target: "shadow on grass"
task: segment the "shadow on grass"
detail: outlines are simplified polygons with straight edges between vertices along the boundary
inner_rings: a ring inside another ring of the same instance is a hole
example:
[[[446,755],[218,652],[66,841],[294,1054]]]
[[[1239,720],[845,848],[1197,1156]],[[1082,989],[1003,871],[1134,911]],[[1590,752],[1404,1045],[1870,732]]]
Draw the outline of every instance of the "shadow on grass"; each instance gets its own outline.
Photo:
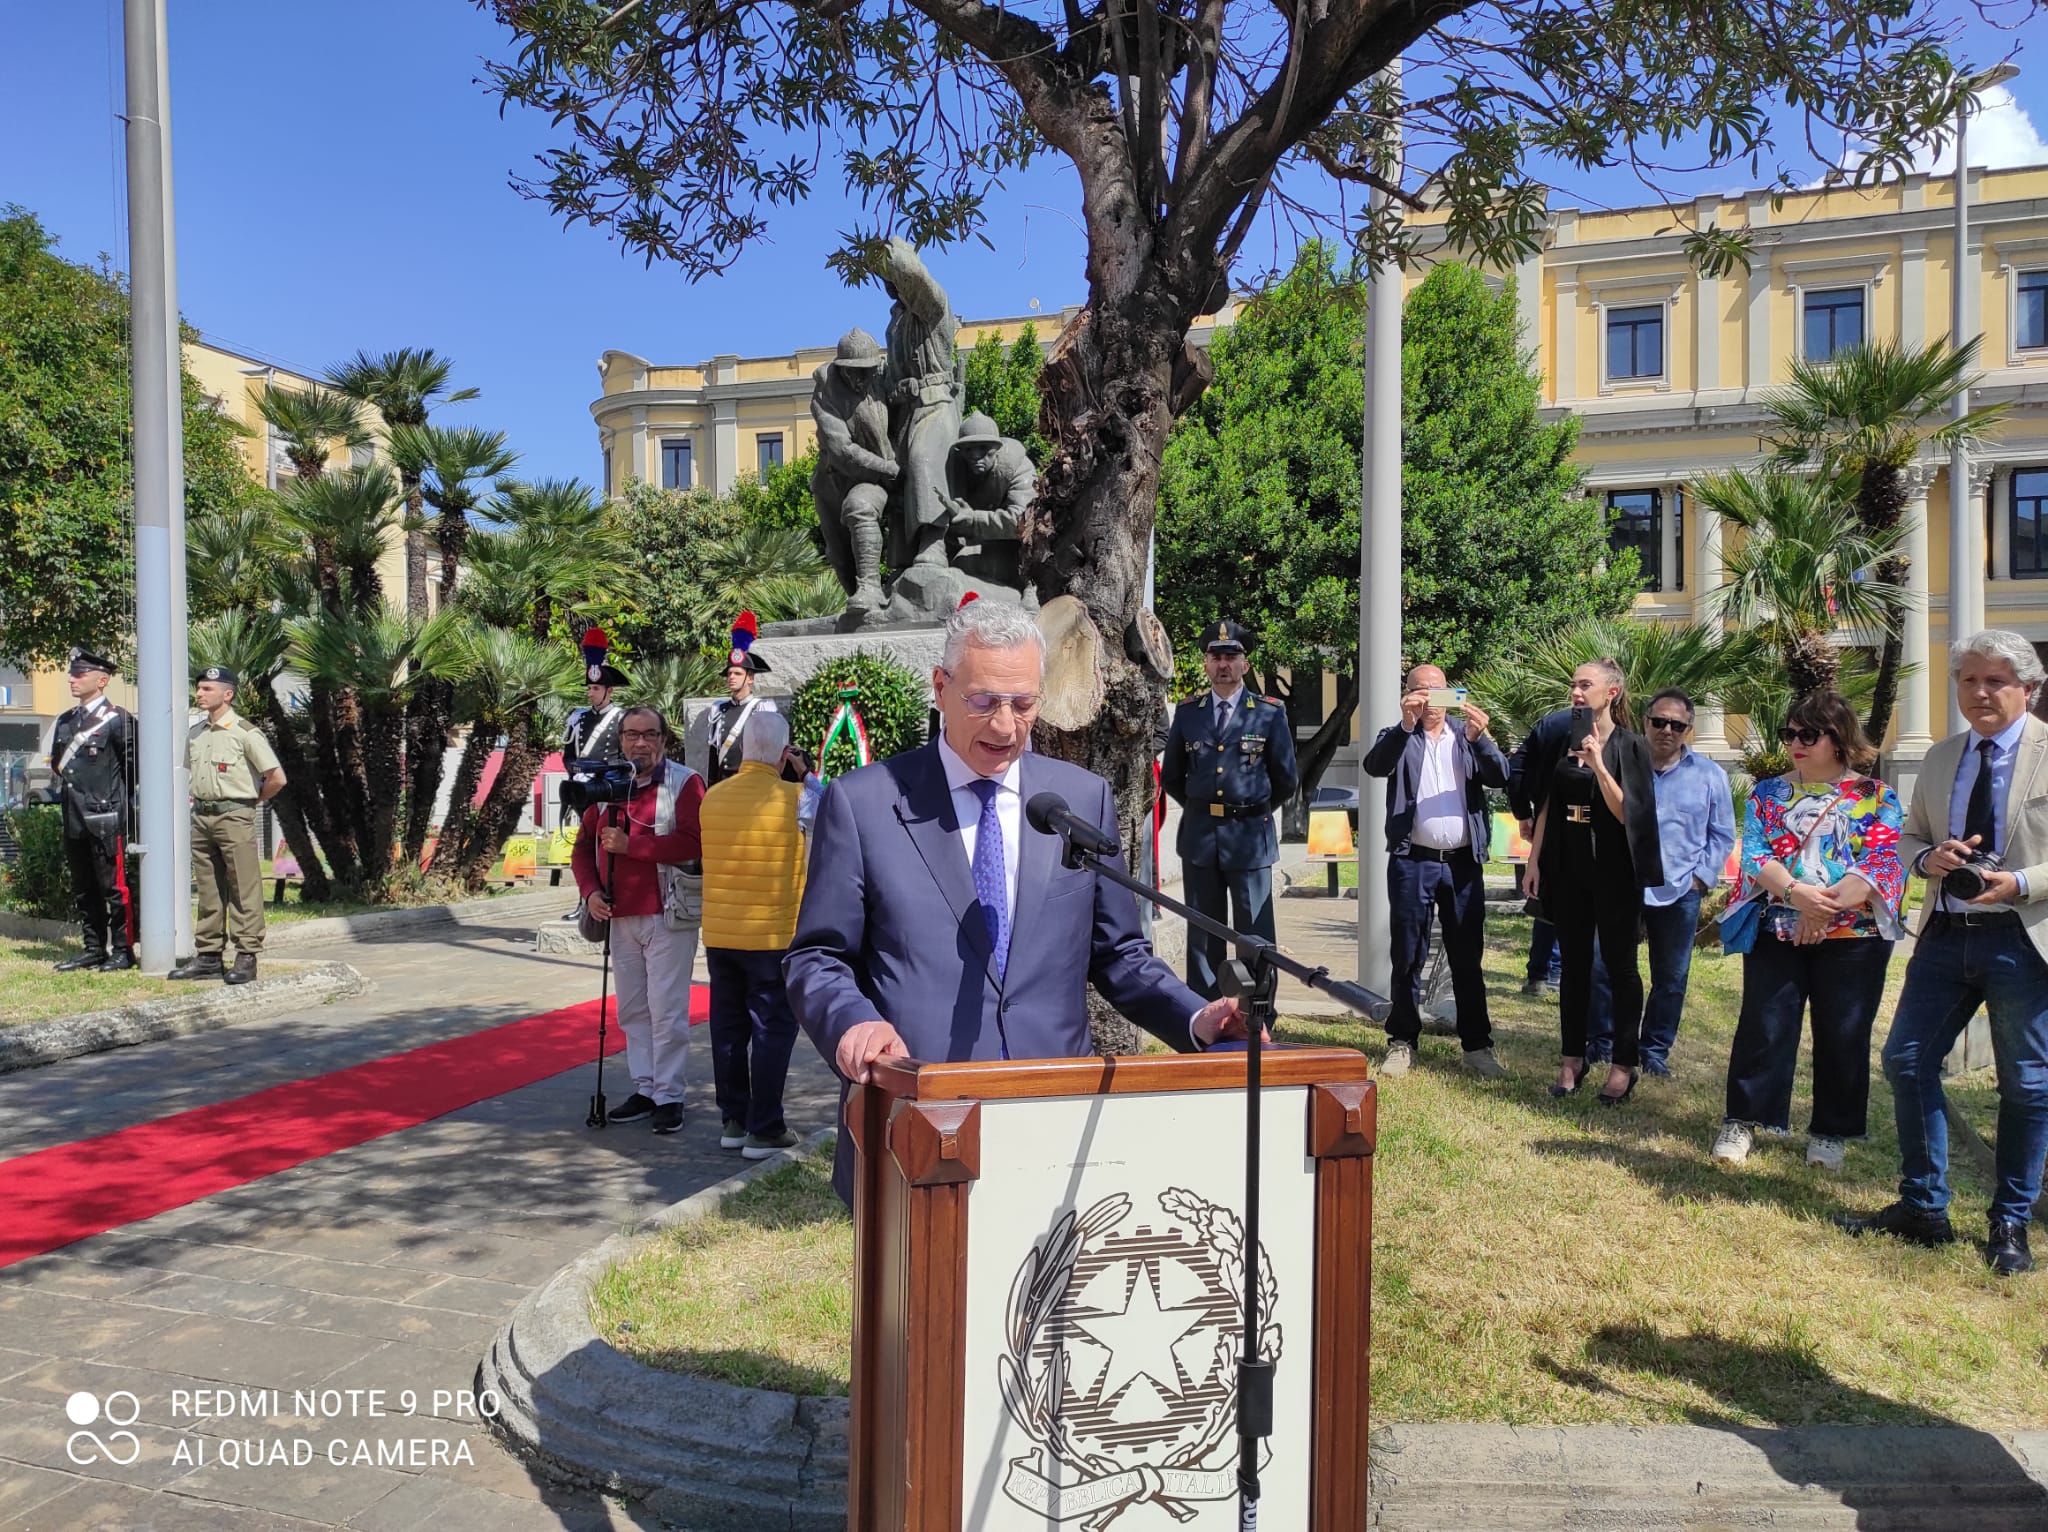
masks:
[[[1726,1171],[1713,1166],[1703,1151],[1676,1153],[1625,1139],[1552,1138],[1535,1140],[1527,1147],[1537,1155],[1611,1164],[1622,1169],[1649,1186],[1666,1202],[1721,1201],[1747,1206],[1769,1204],[1796,1218],[1824,1218],[1848,1206],[1838,1193],[1853,1182],[1818,1181],[1799,1160],[1776,1156],[1786,1165],[1784,1174],[1765,1173],[1759,1166]]]
[[[1538,1363],[1561,1381],[1592,1396],[1631,1398],[1626,1373],[1686,1383],[1715,1402],[1686,1407],[1686,1417],[1697,1426],[1719,1429],[1760,1450],[1786,1484],[1827,1488],[1858,1514],[1856,1526],[1895,1527],[1902,1500],[1942,1502],[1941,1520],[1912,1525],[2019,1527],[2048,1525],[2048,1488],[2030,1475],[1995,1434],[1961,1426],[1946,1416],[1842,1383],[1829,1372],[1814,1348],[1795,1338],[1781,1346],[1763,1346],[1702,1332],[1668,1336],[1640,1324],[1606,1325],[1584,1341],[1581,1366],[1539,1356]]]
[[[679,1373],[742,1387],[760,1389],[809,1397],[846,1397],[848,1390],[845,1378],[770,1354],[740,1349],[664,1348],[635,1351],[633,1360],[665,1371]]]

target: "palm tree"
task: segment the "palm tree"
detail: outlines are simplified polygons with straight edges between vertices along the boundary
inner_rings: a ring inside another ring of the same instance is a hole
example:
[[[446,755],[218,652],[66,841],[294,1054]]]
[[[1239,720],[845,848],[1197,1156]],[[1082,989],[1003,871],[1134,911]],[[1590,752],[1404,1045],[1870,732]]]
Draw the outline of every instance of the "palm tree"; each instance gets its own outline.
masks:
[[[736,535],[707,544],[703,554],[704,579],[715,605],[726,611],[754,610],[762,620],[771,621],[830,614],[844,608],[845,593],[806,530],[752,522]]]
[[[502,433],[471,428],[451,429],[427,423],[398,425],[391,430],[387,446],[403,482],[416,482],[422,500],[437,512],[430,525],[440,553],[439,609],[450,609],[470,528],[470,514],[481,506],[487,481],[506,473],[517,460]],[[414,689],[406,723],[408,804],[403,845],[408,862],[416,862],[423,851],[441,781],[448,733],[453,717],[453,694],[446,683],[430,676]]]
[[[1870,537],[1906,527],[1909,468],[1924,445],[1972,444],[2006,412],[2003,403],[1975,410],[1958,422],[1951,415],[1958,391],[1975,385],[1974,365],[1980,340],[1974,337],[1958,350],[1941,339],[1920,347],[1884,341],[1840,351],[1825,362],[1794,361],[1792,382],[1763,401],[1771,424],[1766,436],[1776,465],[1850,479],[1859,528]],[[1868,722],[1869,735],[1880,743],[1888,732],[1895,707],[1903,657],[1903,632],[1896,621],[1885,631]],[[1911,572],[1901,538],[1899,548],[1872,571],[1883,582],[1904,588]]]
[[[576,693],[582,674],[574,652],[565,646],[473,620],[465,614],[453,643],[452,671],[460,676],[455,697],[472,727],[452,787],[448,814],[434,851],[431,870],[452,875],[471,889],[481,888],[501,845],[514,827],[546,752],[546,727],[559,719],[561,705]],[[502,738],[504,751],[492,785],[482,804],[474,804],[485,763]]]
[[[1700,480],[1692,487],[1701,511],[1740,531],[1724,556],[1724,583],[1714,594],[1722,614],[1741,630],[1753,631],[1778,648],[1794,699],[1838,685],[1843,662],[1834,634],[1843,629],[1886,633],[1896,631],[1912,597],[1880,572],[1903,549],[1905,529],[1897,524],[1873,532],[1865,528],[1852,498],[1852,480],[1765,470],[1757,473],[1729,472]]]
[[[276,492],[275,527],[302,549],[326,611],[366,613],[382,606],[382,580],[377,565],[400,518],[398,487],[389,468],[372,463],[336,474],[295,480]]]
[[[631,673],[631,684],[623,690],[623,700],[633,705],[651,706],[660,710],[674,731],[681,733],[690,699],[720,695],[724,670],[724,653],[715,651],[684,655],[671,655],[635,661]]]
[[[354,400],[316,386],[301,390],[286,390],[267,385],[258,401],[259,412],[283,445],[299,480],[317,479],[323,474],[330,451],[337,445],[350,450],[370,445],[372,439]]]
[[[1580,665],[1606,657],[1618,661],[1638,706],[1664,688],[1681,688],[1701,706],[1726,706],[1745,675],[1755,667],[1761,645],[1750,633],[1727,633],[1718,623],[1663,624],[1621,616],[1581,619],[1557,630],[1528,637],[1466,678],[1473,696],[1495,719],[1514,732],[1526,734],[1542,716],[1565,705],[1569,679]]]
[[[375,408],[390,434],[401,427],[425,426],[432,407],[477,399],[476,388],[448,391],[452,363],[429,349],[408,348],[375,355],[359,350],[353,358],[329,370],[327,380],[339,393]],[[423,623],[428,613],[427,578],[429,547],[425,532],[421,487],[423,464],[410,457],[399,463],[401,487],[406,507],[406,603],[409,616]]]

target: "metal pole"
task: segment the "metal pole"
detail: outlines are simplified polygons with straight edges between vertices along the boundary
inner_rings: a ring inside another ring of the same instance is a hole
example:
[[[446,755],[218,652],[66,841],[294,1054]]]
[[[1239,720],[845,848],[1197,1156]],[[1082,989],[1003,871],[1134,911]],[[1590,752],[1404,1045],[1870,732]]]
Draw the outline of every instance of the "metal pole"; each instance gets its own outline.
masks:
[[[131,370],[134,404],[136,617],[141,832],[141,967],[152,974],[167,971],[176,959],[180,911],[188,928],[189,848],[185,787],[184,573],[181,424],[178,392],[177,311],[171,252],[171,197],[165,129],[164,0],[125,0],[126,147],[130,236]]]
[[[1402,495],[1401,456],[1402,277],[1398,264],[1376,263],[1370,275],[1364,390],[1364,444],[1362,474],[1358,746],[1362,756],[1376,730],[1396,718],[1400,700]],[[1384,867],[1385,781],[1366,776],[1361,768],[1359,782],[1358,981],[1369,990],[1386,993],[1391,983],[1391,925]],[[1385,193],[1371,193],[1375,212],[1386,205]],[[1398,58],[1388,69],[1398,86],[1401,66]]]
[[[171,872],[179,891],[173,902],[175,954],[182,956],[195,952],[194,913],[189,870],[192,864],[192,822],[189,810],[189,772],[186,748],[190,670],[188,647],[189,626],[182,429],[182,335],[176,266],[168,46],[167,0],[156,0],[158,119],[162,167],[168,379],[168,397],[171,402],[169,480],[172,621],[170,642],[173,693],[169,700],[173,733],[172,775],[174,847]]]
[[[1949,470],[1950,558],[1948,602],[1948,638],[1951,644],[1983,627],[1982,590],[1984,563],[1969,485],[1969,450],[1960,439],[1951,446]],[[1971,102],[1967,96],[1957,111],[1954,246],[1950,343],[1958,351],[1973,331],[1970,305],[1967,152],[1967,123]],[[1951,732],[1967,728],[1952,686],[1949,711]],[[1954,403],[1955,418],[1961,421],[1969,413],[1969,389],[1958,388]]]

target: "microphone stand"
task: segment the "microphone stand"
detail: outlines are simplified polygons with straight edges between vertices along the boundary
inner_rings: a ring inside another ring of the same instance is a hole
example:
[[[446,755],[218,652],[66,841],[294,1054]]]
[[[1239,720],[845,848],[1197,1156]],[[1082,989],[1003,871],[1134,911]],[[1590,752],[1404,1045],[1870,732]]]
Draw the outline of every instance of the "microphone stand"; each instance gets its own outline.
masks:
[[[1237,1380],[1238,1468],[1240,1532],[1256,1532],[1260,1494],[1258,1452],[1273,1428],[1274,1363],[1259,1359],[1260,1314],[1259,1291],[1262,1063],[1264,1033],[1275,1018],[1278,977],[1283,971],[1373,1021],[1384,1022],[1393,1010],[1391,1001],[1287,955],[1271,940],[1237,931],[1130,876],[1118,857],[1089,852],[1078,846],[1065,826],[1054,826],[1064,845],[1063,861],[1068,868],[1090,870],[1161,909],[1180,915],[1191,929],[1234,945],[1240,955],[1223,966],[1220,986],[1247,1010],[1245,1193],[1241,1341]]]

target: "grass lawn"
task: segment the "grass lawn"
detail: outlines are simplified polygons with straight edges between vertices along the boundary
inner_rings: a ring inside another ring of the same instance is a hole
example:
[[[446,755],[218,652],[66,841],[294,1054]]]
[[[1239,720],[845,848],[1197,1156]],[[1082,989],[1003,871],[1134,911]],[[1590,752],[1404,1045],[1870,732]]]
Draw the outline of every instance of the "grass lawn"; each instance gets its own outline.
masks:
[[[114,975],[93,972],[55,973],[51,965],[77,954],[76,942],[50,942],[0,937],[0,1027],[104,1009],[179,992],[189,988],[158,978],[147,978],[132,970]]]
[[[1515,1078],[1487,1085],[1455,1069],[1456,1041],[1426,1037],[1419,1070],[1383,1088],[1376,1178],[1373,1385],[1377,1418],[1394,1421],[1963,1424],[2005,1430],[2048,1420],[2048,1278],[1993,1279],[1972,1242],[1937,1253],[1834,1232],[1827,1216],[1890,1201],[1897,1168],[1890,1093],[1874,1063],[1869,1141],[1854,1145],[1839,1179],[1804,1166],[1804,1133],[1768,1140],[1736,1171],[1708,1163],[1739,995],[1740,961],[1701,952],[1675,1060],[1676,1085],[1644,1084],[1620,1110],[1594,1105],[1595,1082],[1563,1102],[1546,1096],[1557,1053],[1554,1003],[1518,995],[1528,922],[1498,917],[1488,961],[1498,1048]],[[710,1224],[673,1234],[603,1283],[593,1304],[602,1334],[654,1364],[756,1383],[775,1376],[845,1389],[851,1235],[816,1166],[772,1175]],[[1952,1161],[1958,1230],[1981,1240],[1988,1186],[1959,1145]],[[1286,1039],[1382,1048],[1383,1035],[1367,1026],[1295,1020],[1282,1024]],[[1997,1103],[1987,1073],[1951,1092],[1987,1137]],[[1803,1056],[1792,1122],[1803,1131],[1810,1079]]]

